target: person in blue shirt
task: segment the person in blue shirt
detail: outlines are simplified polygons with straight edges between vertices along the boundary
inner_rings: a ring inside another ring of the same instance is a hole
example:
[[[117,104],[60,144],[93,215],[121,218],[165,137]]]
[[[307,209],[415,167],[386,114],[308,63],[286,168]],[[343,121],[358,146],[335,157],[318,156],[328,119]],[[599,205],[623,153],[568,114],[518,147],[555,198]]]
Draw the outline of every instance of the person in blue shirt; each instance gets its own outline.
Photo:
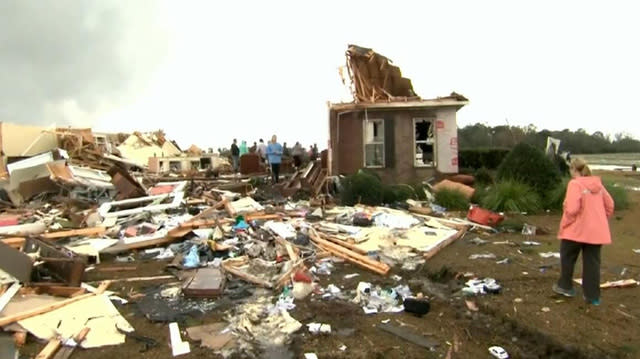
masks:
[[[268,161],[271,166],[272,177],[273,183],[279,183],[279,175],[281,160],[283,149],[281,145],[277,141],[276,135],[273,135],[271,141],[267,147],[267,152]]]

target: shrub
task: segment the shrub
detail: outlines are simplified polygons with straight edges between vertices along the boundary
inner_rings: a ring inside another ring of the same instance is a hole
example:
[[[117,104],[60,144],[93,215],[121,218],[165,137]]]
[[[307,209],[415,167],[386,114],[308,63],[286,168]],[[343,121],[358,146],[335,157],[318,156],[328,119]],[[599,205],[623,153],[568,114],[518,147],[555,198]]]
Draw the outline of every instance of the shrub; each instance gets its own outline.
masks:
[[[541,204],[541,200],[537,193],[533,191],[531,187],[526,184],[512,180],[507,180],[496,184],[490,189],[482,202],[482,206],[491,210],[501,212],[521,212],[534,213],[538,211],[542,208]]]
[[[552,161],[540,150],[532,146],[525,143],[520,143],[508,154],[498,168],[497,180],[501,181],[510,180],[514,180],[528,185],[542,198],[546,198],[553,189],[557,186],[560,181],[560,172]]]
[[[474,175],[475,179],[475,183],[482,185],[493,184],[494,181],[492,176],[488,169],[486,167],[482,167],[476,171]]]
[[[489,187],[486,185],[479,184],[475,186],[475,191],[472,197],[471,198],[471,202],[476,204],[480,204],[483,203],[484,199],[488,193]]]
[[[449,210],[467,210],[469,207],[469,200],[460,192],[455,190],[447,189],[442,189],[435,193],[435,202],[439,205],[448,209]]]
[[[563,177],[561,181],[547,196],[545,205],[546,209],[553,210],[563,210],[563,204],[566,193],[567,186],[570,179],[569,177]]]
[[[400,185],[384,186],[384,197],[383,199],[384,203],[389,204],[402,201],[405,201],[410,198],[417,199],[416,191],[410,185],[398,184]]]
[[[484,167],[490,169],[497,169],[509,152],[509,149],[501,148],[482,148],[480,149],[464,149],[459,151],[459,164],[461,168],[469,168],[478,169]]]
[[[616,186],[613,182],[605,181],[604,185],[606,189],[609,193],[613,199],[615,204],[615,209],[618,210],[629,209],[629,199],[627,191],[624,187],[620,186]]]
[[[360,169],[357,173],[347,177],[343,180],[341,193],[340,194],[342,205],[352,206],[358,203],[369,205],[377,205],[381,204],[384,198],[384,187],[380,179],[374,174],[361,170]]]

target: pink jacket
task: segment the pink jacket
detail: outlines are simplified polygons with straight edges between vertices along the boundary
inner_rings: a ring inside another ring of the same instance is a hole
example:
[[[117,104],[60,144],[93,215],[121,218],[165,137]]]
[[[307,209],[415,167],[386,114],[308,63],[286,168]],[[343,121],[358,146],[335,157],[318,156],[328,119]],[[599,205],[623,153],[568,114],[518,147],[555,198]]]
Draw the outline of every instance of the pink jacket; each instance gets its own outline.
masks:
[[[576,177],[570,181],[568,185],[563,207],[564,210],[558,234],[558,239],[566,239],[578,242],[593,244],[611,244],[611,237],[608,220],[613,215],[614,209],[614,201],[603,185],[600,178],[595,176]]]

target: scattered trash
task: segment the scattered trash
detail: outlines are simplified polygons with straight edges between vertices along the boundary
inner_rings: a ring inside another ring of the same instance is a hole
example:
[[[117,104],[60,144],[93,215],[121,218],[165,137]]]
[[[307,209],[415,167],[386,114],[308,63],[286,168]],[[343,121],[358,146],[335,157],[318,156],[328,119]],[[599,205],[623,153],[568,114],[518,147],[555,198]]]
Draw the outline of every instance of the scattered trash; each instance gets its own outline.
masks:
[[[525,223],[523,226],[522,230],[522,234],[526,236],[535,236],[536,234],[537,227],[533,225],[530,225]]]
[[[498,359],[508,359],[509,355],[506,351],[506,350],[501,347],[497,346],[493,346],[488,348],[489,353],[494,357]]]
[[[544,253],[539,253],[540,256],[544,258],[560,258],[560,253],[558,252],[546,252]]]
[[[623,279],[625,280],[611,281],[599,284],[601,289],[614,288],[623,288],[636,286],[640,285],[640,282],[637,281],[633,279]],[[582,279],[578,278],[577,278],[573,280],[576,284],[582,285]]]
[[[344,279],[351,279],[356,277],[360,275],[358,273],[354,273],[352,274],[348,274],[344,276]]]
[[[318,359],[317,355],[314,353],[305,353],[304,356],[305,359]]]
[[[341,351],[346,351],[347,347],[346,345],[342,345],[337,349]]]
[[[469,257],[470,260],[481,259],[495,259],[496,257],[496,255],[492,253],[486,253],[482,254],[473,254],[470,256]]]
[[[329,324],[315,323],[309,323],[311,324],[307,324],[309,332],[313,334],[330,334],[331,332],[331,327]]]
[[[418,298],[408,297],[403,300],[404,312],[411,313],[419,317],[420,317],[430,312],[430,301],[426,298]]]
[[[541,244],[541,243],[534,241],[523,241],[522,244],[528,246],[540,246]]]
[[[514,301],[516,303],[522,303],[523,301],[523,299],[521,298],[515,298]]]
[[[404,327],[400,327],[394,326],[390,324],[381,324],[377,327],[384,331],[392,334],[405,340],[422,347],[429,349],[435,348],[438,344],[438,343],[414,332]]]
[[[541,311],[547,313],[545,312],[550,312],[550,308],[548,307],[545,307],[541,308]]]
[[[465,286],[462,290],[463,293],[468,295],[491,294],[500,294],[502,287],[497,283],[495,279],[491,278],[485,278],[483,279],[473,279],[466,282]]]
[[[640,254],[640,249],[633,249],[633,252],[637,254]]]
[[[469,242],[473,244],[479,245],[483,245],[487,243],[489,243],[489,241],[481,239],[482,238],[476,237],[472,239]]]
[[[512,261],[508,258],[503,258],[505,259],[496,262],[496,264],[508,264]]]
[[[479,309],[476,303],[472,301],[466,300],[465,299],[465,303],[467,307],[470,311],[476,312],[480,310]]]
[[[189,342],[182,341],[180,334],[179,328],[177,323],[174,322],[169,324],[170,338],[171,347],[173,357],[190,353],[190,346]]]

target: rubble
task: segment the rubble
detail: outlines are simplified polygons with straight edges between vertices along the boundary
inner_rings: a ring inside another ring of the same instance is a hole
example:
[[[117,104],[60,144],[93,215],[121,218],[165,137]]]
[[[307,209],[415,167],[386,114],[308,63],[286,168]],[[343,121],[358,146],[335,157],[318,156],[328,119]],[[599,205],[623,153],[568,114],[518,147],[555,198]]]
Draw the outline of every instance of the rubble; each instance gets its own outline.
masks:
[[[432,299],[414,294],[397,271],[417,271],[429,258],[473,229],[486,227],[460,218],[433,217],[433,203],[412,201],[403,210],[365,206],[341,207],[325,192],[330,180],[323,160],[313,161],[271,191],[264,185],[254,189],[247,179],[221,174],[211,177],[174,169],[171,175],[162,170],[162,159],[182,156],[178,148],[161,133],[112,136],[94,134],[88,129],[59,129],[53,132],[58,146],[9,164],[3,186],[11,202],[4,204],[5,214],[0,213],[0,278],[0,326],[9,331],[27,332],[45,343],[44,354],[73,350],[64,341],[73,337],[84,349],[123,344],[127,337],[143,344],[145,350],[159,343],[135,330],[119,312],[121,306],[135,306],[144,318],[169,327],[173,356],[191,352],[190,339],[221,355],[256,356],[288,344],[304,324],[290,314],[298,301],[340,301],[357,303],[365,313],[409,313],[419,316],[428,315]],[[224,322],[186,327],[186,337],[179,332],[187,316],[205,317],[215,309],[225,310]],[[351,288],[331,284],[319,285],[319,278],[329,279],[345,264],[363,270],[338,277],[351,279]],[[328,335],[343,329],[303,318],[310,333]],[[352,279],[365,273],[395,282],[391,288]],[[389,325],[384,330],[429,348],[435,346]],[[138,274],[147,262],[156,262],[166,273]],[[86,281],[89,277],[112,278],[95,289]],[[291,196],[309,193],[310,199],[293,202]],[[207,156],[192,145],[189,156]],[[144,283],[143,289],[123,291],[135,283]],[[118,286],[119,293],[105,291],[109,284]]]

